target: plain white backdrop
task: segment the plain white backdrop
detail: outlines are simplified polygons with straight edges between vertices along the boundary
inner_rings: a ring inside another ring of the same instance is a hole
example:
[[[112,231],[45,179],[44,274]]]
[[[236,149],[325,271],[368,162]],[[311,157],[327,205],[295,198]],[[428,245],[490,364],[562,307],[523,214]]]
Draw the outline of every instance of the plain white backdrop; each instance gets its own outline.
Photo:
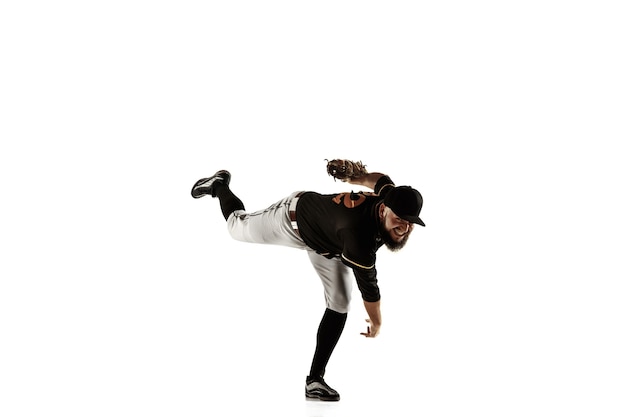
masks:
[[[7,1],[0,6],[1,215],[0,220],[0,413],[4,416],[376,416],[397,414],[411,416],[623,416],[626,410],[625,266],[624,127],[625,103],[624,13],[618,1],[437,2],[131,1]],[[231,186],[250,210],[261,209],[299,188],[331,193],[353,189],[326,176],[325,158],[361,159],[370,170],[388,173],[397,184],[410,184],[423,192],[425,228],[418,228],[402,253],[378,252],[384,323],[379,339],[361,338],[366,316],[357,293],[346,329],[328,368],[327,381],[343,394],[340,404],[305,403],[303,390],[323,305],[322,289],[303,251],[236,243],[227,234],[217,200],[190,198],[192,183],[223,168],[233,172]]]

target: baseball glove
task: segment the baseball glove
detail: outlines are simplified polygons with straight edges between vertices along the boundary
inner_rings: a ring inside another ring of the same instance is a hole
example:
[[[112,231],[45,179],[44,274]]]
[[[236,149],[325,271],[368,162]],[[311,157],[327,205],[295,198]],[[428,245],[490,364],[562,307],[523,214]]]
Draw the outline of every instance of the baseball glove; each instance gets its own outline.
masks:
[[[365,176],[368,172],[360,160],[357,162],[345,159],[334,159],[332,160],[327,160],[327,171],[329,176],[332,176],[336,180],[338,179],[346,183],[348,180]]]

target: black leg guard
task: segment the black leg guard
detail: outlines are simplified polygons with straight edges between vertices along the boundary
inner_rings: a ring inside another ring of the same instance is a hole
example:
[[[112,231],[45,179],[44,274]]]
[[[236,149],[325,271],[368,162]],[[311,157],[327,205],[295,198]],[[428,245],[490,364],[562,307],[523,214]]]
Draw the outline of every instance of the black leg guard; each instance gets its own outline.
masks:
[[[215,187],[216,196],[220,200],[220,205],[224,218],[227,220],[231,213],[237,210],[245,210],[244,204],[242,202],[236,195],[234,195],[228,186],[223,184],[216,184]]]
[[[347,313],[339,313],[327,308],[321,321],[318,329],[316,350],[313,359],[309,376],[309,379],[320,378],[324,376],[326,367],[337,343],[343,331],[347,318]]]

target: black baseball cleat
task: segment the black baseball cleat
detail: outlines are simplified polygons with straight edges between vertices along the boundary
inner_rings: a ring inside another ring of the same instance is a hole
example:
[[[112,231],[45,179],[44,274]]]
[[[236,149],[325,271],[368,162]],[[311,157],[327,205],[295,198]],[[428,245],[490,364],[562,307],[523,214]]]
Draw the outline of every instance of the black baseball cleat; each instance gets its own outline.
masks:
[[[307,399],[315,399],[323,401],[339,401],[340,397],[339,393],[326,384],[323,378],[319,377],[313,378],[308,377],[306,383],[305,394]]]
[[[191,192],[192,198],[200,198],[209,193],[212,197],[216,197],[215,188],[214,186],[217,182],[228,186],[230,181],[231,175],[228,171],[224,170],[217,171],[213,176],[207,178],[203,178],[197,181],[192,188]]]

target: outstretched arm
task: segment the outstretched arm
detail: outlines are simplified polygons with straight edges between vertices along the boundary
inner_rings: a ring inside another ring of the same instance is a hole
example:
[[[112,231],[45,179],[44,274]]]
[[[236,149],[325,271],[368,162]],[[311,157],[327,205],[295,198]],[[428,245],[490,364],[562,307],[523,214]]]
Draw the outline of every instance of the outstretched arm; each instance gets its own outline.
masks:
[[[375,190],[375,186],[378,180],[386,174],[379,173],[368,173],[363,176],[354,178],[347,178],[346,180],[349,184],[356,185],[364,186],[374,191]]]

